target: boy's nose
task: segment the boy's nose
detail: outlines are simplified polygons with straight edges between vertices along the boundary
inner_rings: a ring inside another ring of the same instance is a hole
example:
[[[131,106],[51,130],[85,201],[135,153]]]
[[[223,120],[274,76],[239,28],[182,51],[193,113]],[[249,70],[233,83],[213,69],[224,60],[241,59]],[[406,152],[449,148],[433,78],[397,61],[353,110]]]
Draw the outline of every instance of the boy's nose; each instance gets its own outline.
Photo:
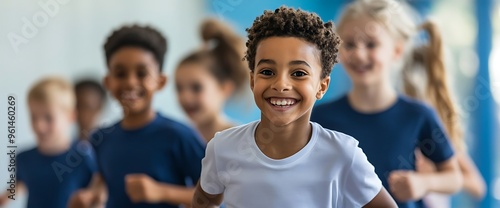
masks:
[[[125,82],[127,86],[133,87],[134,86],[138,84],[139,83],[139,79],[134,75],[130,75],[128,76],[127,77],[127,78]]]
[[[357,46],[359,47],[355,47],[352,51],[351,57],[351,61],[357,62],[361,61],[365,61],[367,58],[367,51],[366,47],[362,46]]]
[[[277,76],[277,77],[274,82],[272,86],[272,89],[277,91],[280,92],[288,91],[291,89],[291,85],[289,79],[286,75],[281,75],[283,76]]]

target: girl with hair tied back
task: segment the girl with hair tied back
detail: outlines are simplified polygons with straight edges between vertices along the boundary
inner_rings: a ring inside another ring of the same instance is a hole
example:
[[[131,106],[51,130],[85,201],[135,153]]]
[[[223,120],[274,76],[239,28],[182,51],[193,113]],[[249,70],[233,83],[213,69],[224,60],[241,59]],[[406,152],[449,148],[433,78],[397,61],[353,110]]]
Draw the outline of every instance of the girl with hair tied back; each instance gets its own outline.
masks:
[[[232,127],[234,124],[223,114],[223,108],[226,101],[237,91],[246,86],[249,72],[248,68],[243,60],[245,49],[245,44],[243,38],[236,34],[228,25],[216,19],[206,19],[201,26],[201,37],[205,45],[201,49],[186,56],[178,65],[175,76],[177,95],[181,106],[189,118],[207,142],[213,137],[216,132]]]
[[[343,41],[340,51],[340,59],[354,86],[348,93],[337,100],[315,107],[311,120],[319,123],[325,127],[351,135],[360,141],[360,146],[366,154],[369,160],[375,167],[376,172],[383,184],[397,201],[399,207],[427,207],[426,201],[421,200],[429,193],[453,194],[461,189],[463,182],[467,191],[480,198],[484,193],[484,183],[474,165],[464,151],[457,110],[452,101],[446,80],[441,39],[434,23],[427,21],[418,28],[410,16],[411,10],[406,4],[392,0],[358,0],[348,5],[340,19],[337,30]],[[404,95],[398,92],[391,79],[392,68],[403,66]],[[419,47],[414,47],[411,42],[417,35],[420,29],[429,35],[428,43]],[[422,86],[409,76],[419,69],[423,69],[426,79],[426,86]],[[423,167],[433,166],[432,170],[422,171]]]

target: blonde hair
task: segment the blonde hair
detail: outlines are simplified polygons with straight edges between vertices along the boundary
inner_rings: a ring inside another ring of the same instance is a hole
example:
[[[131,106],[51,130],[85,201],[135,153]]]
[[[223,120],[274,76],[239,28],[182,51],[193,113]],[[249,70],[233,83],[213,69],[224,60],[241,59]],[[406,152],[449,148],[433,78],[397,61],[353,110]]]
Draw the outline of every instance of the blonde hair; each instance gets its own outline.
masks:
[[[75,109],[75,105],[76,99],[74,94],[72,85],[64,79],[59,77],[48,77],[39,81],[32,86],[29,91],[28,96],[28,102],[30,103],[34,101],[39,102],[50,105],[59,105],[67,110],[71,111]]]
[[[344,28],[347,21],[362,16],[366,16],[384,26],[394,38],[405,43],[405,45],[412,45],[412,39],[417,35],[419,28],[427,33],[429,38],[428,43],[418,47],[408,47],[403,66],[402,74],[403,78],[403,90],[408,96],[428,102],[435,108],[453,145],[460,150],[464,150],[465,146],[457,106],[454,105],[451,92],[448,85],[444,61],[443,49],[441,37],[437,27],[433,22],[427,21],[418,27],[412,17],[415,13],[411,8],[404,3],[394,0],[357,0],[347,6],[340,18],[338,29],[339,31]],[[426,85],[422,91],[415,82],[412,82],[412,75],[419,70],[424,73],[426,78]]]

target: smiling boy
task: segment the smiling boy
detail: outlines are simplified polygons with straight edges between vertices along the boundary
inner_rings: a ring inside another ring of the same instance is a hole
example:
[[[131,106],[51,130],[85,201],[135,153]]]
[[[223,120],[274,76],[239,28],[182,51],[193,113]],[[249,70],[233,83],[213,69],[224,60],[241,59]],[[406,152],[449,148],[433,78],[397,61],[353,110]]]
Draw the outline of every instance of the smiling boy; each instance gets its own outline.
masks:
[[[123,111],[123,119],[110,127],[102,128],[91,135],[90,141],[95,149],[100,173],[95,175],[92,187],[75,194],[70,203],[70,207],[90,207],[101,204],[105,201],[106,189],[108,197],[106,207],[111,208],[137,207],[144,208],[160,207],[164,208],[177,207],[181,204],[190,204],[195,189],[189,186],[188,180],[197,183],[201,169],[201,160],[204,155],[204,144],[198,134],[189,127],[165,117],[154,110],[152,104],[154,94],[165,86],[167,78],[162,72],[164,56],[166,52],[166,39],[154,28],[134,25],[123,27],[113,32],[106,42],[104,46],[108,68],[107,74],[104,80],[105,87],[120,104]]]
[[[208,144],[205,157],[202,162],[202,174],[192,203],[195,208],[217,206],[224,200],[225,207],[291,207],[396,207],[395,203],[382,185],[356,140],[347,135],[326,129],[310,121],[311,110],[316,100],[322,98],[329,85],[329,75],[337,57],[340,39],[335,33],[331,22],[324,23],[316,14],[285,7],[281,7],[273,11],[267,11],[255,20],[251,28],[247,29],[248,37],[246,59],[251,70],[251,86],[255,101],[261,112],[261,120],[218,133]]]

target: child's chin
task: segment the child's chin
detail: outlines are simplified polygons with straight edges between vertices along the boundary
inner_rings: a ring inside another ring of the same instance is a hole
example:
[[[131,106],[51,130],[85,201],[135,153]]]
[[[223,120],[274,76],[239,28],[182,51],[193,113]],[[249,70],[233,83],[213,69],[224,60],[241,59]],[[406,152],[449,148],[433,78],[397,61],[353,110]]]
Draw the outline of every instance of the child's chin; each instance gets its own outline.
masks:
[[[136,107],[138,106],[129,107],[123,106],[124,109],[128,109],[123,113],[126,113],[130,115],[136,115],[141,114],[147,112],[147,107]]]
[[[293,122],[293,120],[289,118],[285,119],[275,118],[270,120],[272,121],[271,122],[274,126],[279,127],[285,126]]]

